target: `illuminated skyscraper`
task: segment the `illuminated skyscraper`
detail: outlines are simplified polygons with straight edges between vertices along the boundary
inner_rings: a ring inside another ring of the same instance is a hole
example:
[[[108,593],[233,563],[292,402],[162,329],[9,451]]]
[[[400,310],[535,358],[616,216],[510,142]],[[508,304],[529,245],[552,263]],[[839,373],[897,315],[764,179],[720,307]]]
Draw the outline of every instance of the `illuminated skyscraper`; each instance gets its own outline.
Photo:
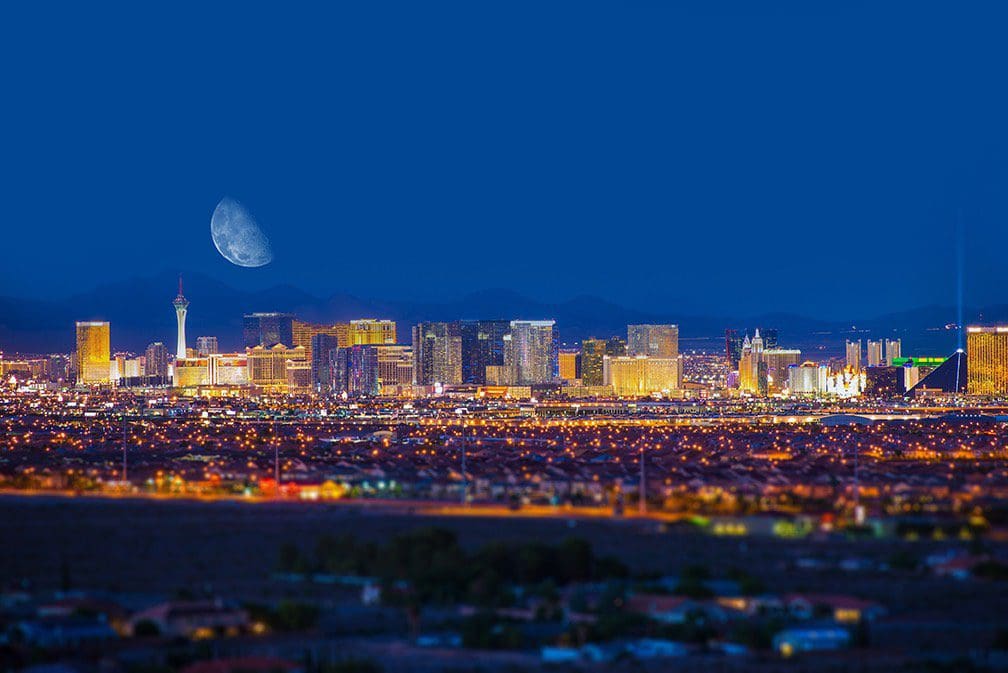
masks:
[[[743,343],[742,355],[739,366],[739,388],[760,396],[782,392],[789,384],[789,367],[799,364],[801,354],[799,350],[772,348],[765,348],[764,341],[758,328],[752,340],[746,336]]]
[[[772,394],[782,392],[789,384],[788,372],[789,367],[798,365],[801,360],[801,351],[797,349],[785,349],[775,348],[762,350],[762,359],[766,366],[767,386],[767,393]]]
[[[168,375],[168,366],[170,358],[167,348],[162,342],[156,342],[149,345],[145,351],[145,366],[144,375],[148,377],[158,377],[162,379],[166,379]]]
[[[513,320],[510,324],[511,331],[505,341],[505,367],[509,370],[509,374],[515,385],[528,385],[552,382],[558,378],[558,336],[554,321],[550,320],[531,321],[527,320]]]
[[[355,396],[377,396],[380,392],[380,383],[378,377],[378,353],[375,345],[355,345],[341,351],[346,352],[346,393]]]
[[[396,344],[397,340],[396,324],[393,320],[366,319],[350,320],[349,333],[351,345]]]
[[[870,367],[876,367],[881,365],[883,361],[882,344],[882,340],[873,340],[869,339],[867,342],[867,365]]]
[[[816,364],[810,361],[806,361],[800,365],[792,365],[788,367],[788,387],[791,395],[821,395],[825,393],[828,374],[828,367]]]
[[[580,352],[576,349],[562,349],[559,353],[559,375],[562,380],[571,381],[578,379],[580,374],[579,370]]]
[[[413,355],[414,362],[413,371],[414,381],[417,385],[458,384],[462,382],[462,338],[459,322],[423,322],[413,328],[412,333]]]
[[[906,391],[905,384],[905,376],[902,367],[896,367],[885,365],[868,366],[865,372],[865,387],[864,392],[868,397],[881,398],[891,398],[903,395]]]
[[[337,349],[332,358],[333,364],[333,392],[356,396],[392,395],[402,388],[413,385],[413,355],[411,346],[397,345],[374,345],[358,345]]]
[[[301,346],[305,348],[309,362],[313,362],[313,350],[312,343],[314,336],[322,334],[332,336],[336,338],[340,347],[347,347],[351,345],[350,336],[350,323],[318,324],[297,320],[292,320],[292,342],[294,347]]]
[[[885,354],[886,364],[890,366],[894,366],[894,362],[896,359],[901,357],[901,339],[885,339]]]
[[[76,325],[76,361],[78,382],[85,385],[98,384],[106,384],[110,382],[111,367],[110,326],[109,322],[93,321],[78,321]]]
[[[750,340],[748,334],[743,337],[742,348],[738,371],[739,375],[739,386],[740,390],[758,394],[766,394],[765,386],[761,389],[760,384],[761,364],[763,368],[763,379],[765,383],[765,365],[762,361],[761,356],[763,349],[763,341],[757,328],[754,338]]]
[[[665,394],[678,389],[681,376],[680,362],[679,358],[664,358],[641,356],[621,356],[611,357],[607,355],[603,359],[604,377],[604,385],[612,386],[614,394],[621,397],[636,397],[647,396],[658,393]]]
[[[995,327],[968,327],[967,332],[967,349],[966,368],[969,394],[989,396],[1008,394],[1008,326],[997,326]]]
[[[177,340],[176,359],[183,359],[187,357],[186,348],[185,322],[189,303],[183,295],[182,278],[180,275],[179,282],[178,294],[173,302],[177,319]]]
[[[486,384],[486,366],[504,366],[504,335],[509,333],[510,325],[508,320],[463,320],[460,324],[462,343],[462,383],[479,384]]]
[[[590,338],[582,341],[581,354],[581,375],[583,386],[603,386],[604,374],[603,359],[606,354],[606,341],[601,339]]]
[[[859,372],[861,369],[861,341],[859,339],[854,341],[846,340],[846,365],[855,372]]]
[[[622,357],[627,355],[627,343],[623,338],[616,336],[610,338],[606,341],[605,354],[611,357]]]
[[[738,334],[737,329],[725,329],[725,347],[726,363],[730,371],[737,371],[742,353],[742,339]]]
[[[218,340],[216,336],[199,336],[196,341],[196,347],[197,355],[201,357],[206,357],[219,352]]]
[[[677,325],[627,325],[627,356],[644,356],[658,358],[677,358],[679,354],[679,330]]]
[[[247,350],[248,379],[250,383],[270,393],[301,392],[309,388],[311,376],[310,367],[303,347],[288,348],[279,343],[268,349],[260,346]]]
[[[380,394],[387,395],[399,387],[412,386],[413,376],[413,352],[412,347],[403,345],[376,345],[370,347],[376,351],[377,380]]]
[[[338,349],[346,346],[339,336],[322,333],[312,335],[310,341],[312,355],[310,360],[312,385],[317,391],[324,392],[328,391],[337,392],[342,392],[342,386],[337,378],[339,371]]]

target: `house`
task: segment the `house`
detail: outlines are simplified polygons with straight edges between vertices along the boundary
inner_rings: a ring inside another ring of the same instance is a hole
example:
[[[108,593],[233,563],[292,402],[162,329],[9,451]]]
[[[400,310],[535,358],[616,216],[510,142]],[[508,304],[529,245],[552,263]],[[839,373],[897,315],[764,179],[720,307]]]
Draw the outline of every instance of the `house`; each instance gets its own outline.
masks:
[[[41,619],[58,618],[67,618],[75,616],[97,616],[108,622],[111,627],[120,634],[127,635],[126,624],[129,614],[127,610],[118,604],[109,601],[82,595],[63,597],[52,601],[39,604],[36,608],[36,616]]]
[[[960,555],[933,562],[930,566],[933,573],[938,576],[945,577],[949,577],[960,580],[968,579],[972,574],[973,568],[979,563],[986,560],[986,556]]]
[[[581,657],[581,651],[579,648],[569,647],[547,646],[541,648],[540,653],[541,658],[544,663],[567,663],[580,661]]]
[[[808,594],[784,596],[783,604],[790,615],[799,619],[810,619],[814,617],[830,616],[838,623],[856,623],[862,621],[871,621],[886,614],[885,608],[876,603],[854,597],[842,595]]]
[[[626,610],[633,613],[644,615],[656,621],[668,624],[683,624],[690,620],[720,622],[727,621],[728,614],[724,608],[714,601],[698,601],[687,597],[657,594],[635,594],[626,600]]]
[[[249,625],[249,617],[245,611],[229,606],[219,599],[211,601],[166,602],[136,613],[129,621],[129,633],[136,635],[138,625],[145,623],[153,624],[159,634],[163,636],[199,639],[208,638],[217,635],[235,635],[248,629]]]
[[[624,647],[618,643],[609,642],[607,643],[587,643],[580,648],[581,660],[597,663],[605,663],[612,662],[618,659],[625,651]]]
[[[460,634],[452,632],[445,632],[441,633],[427,634],[419,635],[416,639],[415,643],[418,647],[429,648],[458,648],[462,646],[462,638]]]
[[[373,606],[381,604],[381,586],[376,582],[369,582],[362,587],[361,592],[361,603],[366,606]]]
[[[841,649],[846,647],[850,644],[851,638],[849,631],[840,627],[810,627],[789,629],[780,632],[774,636],[773,647],[781,656],[788,657],[798,653]]]
[[[647,659],[671,657],[685,656],[689,651],[686,645],[674,641],[659,639],[644,638],[628,642],[626,648],[626,652],[637,659]]]
[[[69,616],[71,617],[52,617],[19,622],[13,629],[24,643],[41,648],[77,647],[88,643],[110,640],[119,636],[103,617]]]

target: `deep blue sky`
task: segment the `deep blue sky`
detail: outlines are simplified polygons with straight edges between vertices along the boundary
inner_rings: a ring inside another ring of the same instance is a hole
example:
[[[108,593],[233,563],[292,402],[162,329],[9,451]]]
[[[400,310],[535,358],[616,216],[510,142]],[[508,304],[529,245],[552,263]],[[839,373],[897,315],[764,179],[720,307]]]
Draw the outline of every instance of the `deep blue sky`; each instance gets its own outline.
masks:
[[[975,7],[838,3],[839,9],[811,13],[782,5],[765,12],[699,2],[696,12],[676,3],[328,3],[328,9],[135,3],[131,6],[58,8],[30,2],[0,10],[0,56],[5,64],[0,103],[0,212],[5,253],[0,268],[0,295],[58,297],[99,283],[164,269],[197,269],[243,288],[289,282],[315,293],[349,292],[371,297],[440,299],[490,287],[507,287],[546,300],[591,293],[629,305],[714,313],[790,310],[822,317],[853,317],[954,300],[954,223],[960,210],[966,227],[967,300],[974,304],[1005,302],[1008,120],[1008,15],[995,4]],[[277,261],[261,270],[237,270],[216,254],[209,237],[209,214],[224,194],[240,200],[254,213],[273,241]]]

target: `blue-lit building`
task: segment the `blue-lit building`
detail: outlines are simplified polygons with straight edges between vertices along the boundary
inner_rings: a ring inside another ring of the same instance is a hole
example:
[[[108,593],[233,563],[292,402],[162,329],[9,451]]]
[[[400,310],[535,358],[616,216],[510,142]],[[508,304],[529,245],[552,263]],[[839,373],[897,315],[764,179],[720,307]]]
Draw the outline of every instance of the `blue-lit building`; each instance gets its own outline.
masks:
[[[339,340],[336,336],[327,334],[316,334],[311,337],[311,381],[313,389],[317,391],[337,391],[337,371],[338,367],[337,352],[339,348]]]
[[[254,313],[243,316],[243,329],[244,347],[249,348],[260,346],[268,349],[278,344],[282,344],[288,347],[293,347],[293,328],[294,316],[286,313]]]
[[[486,384],[486,366],[502,366],[504,362],[504,336],[510,332],[510,322],[506,320],[464,320],[459,324],[462,342],[462,382],[472,384]]]

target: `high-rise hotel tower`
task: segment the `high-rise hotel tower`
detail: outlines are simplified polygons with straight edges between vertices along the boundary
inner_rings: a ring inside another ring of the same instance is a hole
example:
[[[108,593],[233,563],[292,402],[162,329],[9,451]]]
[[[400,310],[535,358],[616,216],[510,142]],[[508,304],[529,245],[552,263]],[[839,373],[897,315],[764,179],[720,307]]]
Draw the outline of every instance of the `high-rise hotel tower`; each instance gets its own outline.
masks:
[[[967,328],[966,340],[968,393],[972,395],[991,396],[1002,396],[1008,393],[1008,326],[1001,325],[988,327],[971,326]]]
[[[76,326],[76,364],[78,383],[87,385],[100,384],[108,384],[110,380],[110,323],[102,321],[77,321]]]

